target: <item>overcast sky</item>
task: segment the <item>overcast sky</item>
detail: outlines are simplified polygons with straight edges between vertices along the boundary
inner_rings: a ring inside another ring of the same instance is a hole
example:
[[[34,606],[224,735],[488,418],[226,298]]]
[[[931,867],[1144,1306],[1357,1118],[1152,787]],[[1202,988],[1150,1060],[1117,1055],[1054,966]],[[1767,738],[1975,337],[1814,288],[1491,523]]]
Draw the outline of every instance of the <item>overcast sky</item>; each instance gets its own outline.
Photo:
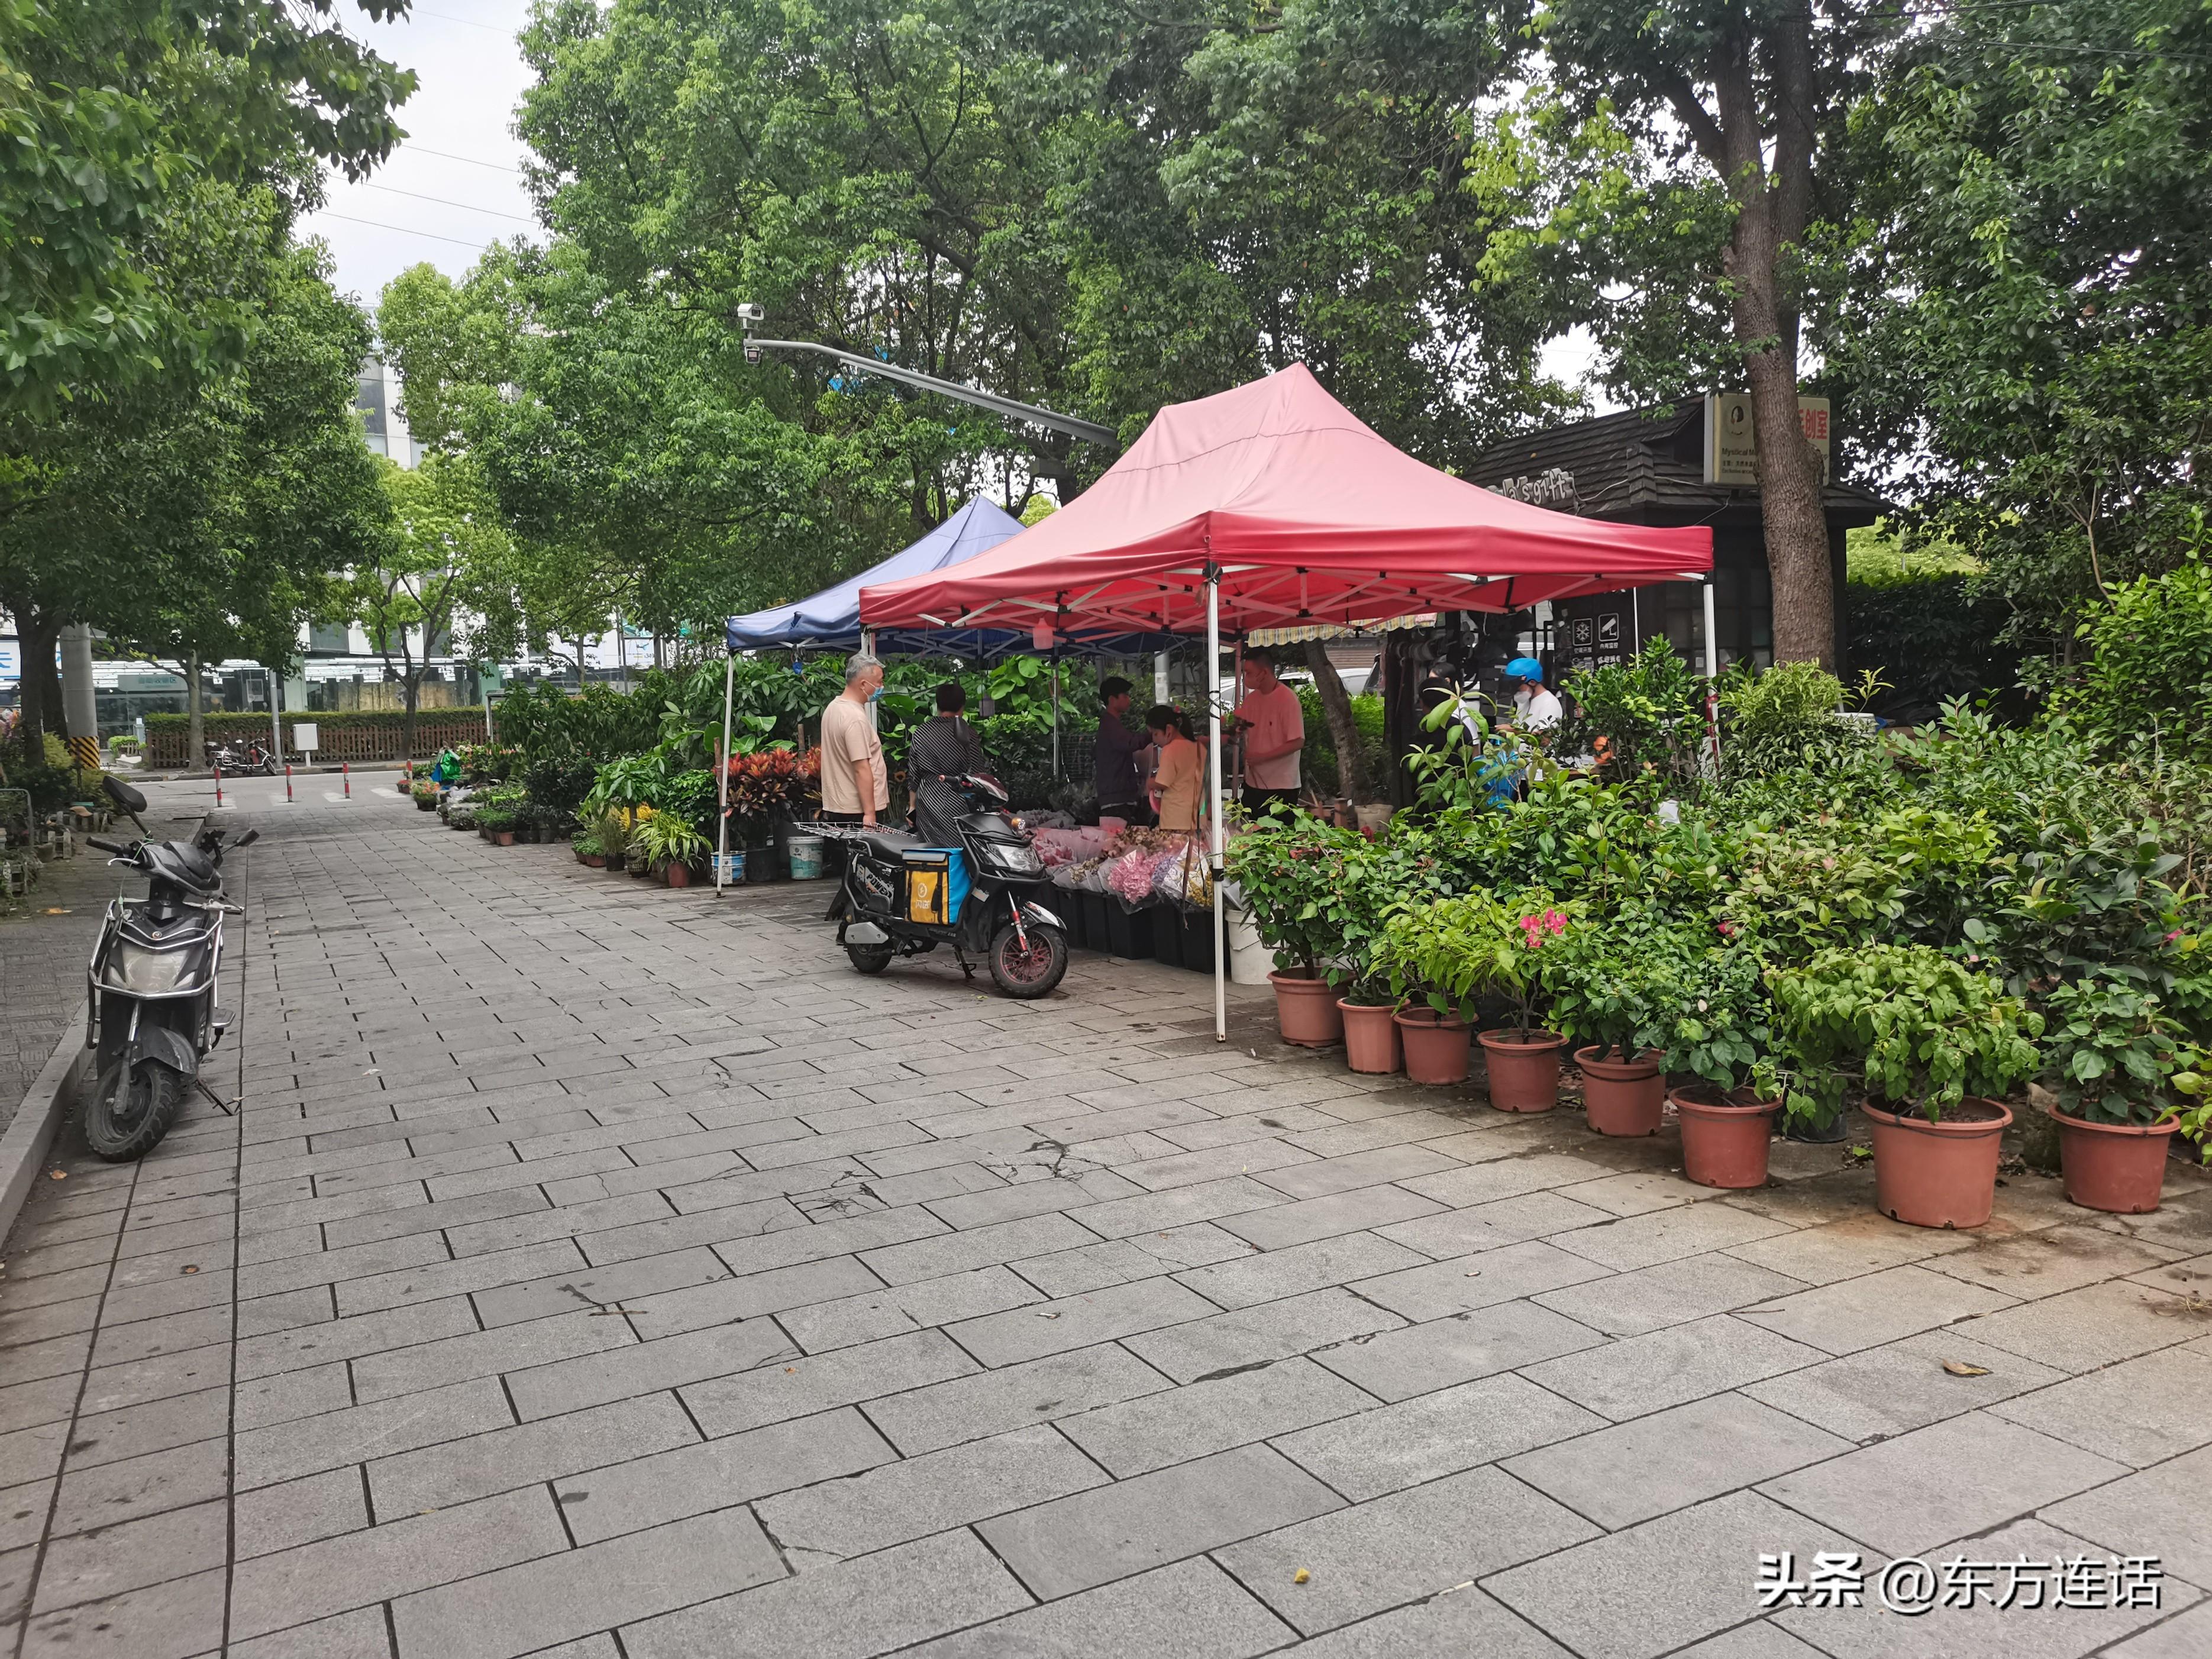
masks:
[[[362,184],[331,178],[328,207],[304,221],[303,233],[325,239],[334,255],[336,286],[374,308],[383,286],[403,270],[426,260],[456,277],[474,263],[488,243],[518,234],[539,234],[518,170],[524,149],[511,131],[514,112],[530,79],[514,37],[526,21],[529,0],[437,0],[400,21],[378,25],[353,9],[347,26],[389,59],[417,73],[418,88],[398,112],[408,139]]]

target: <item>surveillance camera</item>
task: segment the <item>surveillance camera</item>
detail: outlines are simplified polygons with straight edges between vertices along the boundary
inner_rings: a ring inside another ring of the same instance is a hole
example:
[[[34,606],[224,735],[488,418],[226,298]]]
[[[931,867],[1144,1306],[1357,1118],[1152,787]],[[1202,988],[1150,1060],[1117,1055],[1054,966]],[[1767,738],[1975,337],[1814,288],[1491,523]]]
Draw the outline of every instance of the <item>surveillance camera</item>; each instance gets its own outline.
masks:
[[[754,302],[743,302],[737,307],[737,313],[741,321],[748,325],[759,323],[764,317],[763,307]]]

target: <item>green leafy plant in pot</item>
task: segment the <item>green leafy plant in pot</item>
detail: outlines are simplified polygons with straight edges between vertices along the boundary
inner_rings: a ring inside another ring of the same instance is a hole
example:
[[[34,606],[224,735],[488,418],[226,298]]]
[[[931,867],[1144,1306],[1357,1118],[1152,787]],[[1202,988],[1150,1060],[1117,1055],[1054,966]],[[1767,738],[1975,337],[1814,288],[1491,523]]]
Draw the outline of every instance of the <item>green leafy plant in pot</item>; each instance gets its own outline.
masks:
[[[1690,951],[1680,961],[1680,979],[1668,1019],[1662,1066],[1670,1077],[1685,1079],[1668,1092],[1680,1120],[1686,1176],[1696,1183],[1729,1190],[1762,1187],[1767,1181],[1773,1119],[1782,1104],[1782,1091],[1773,1060],[1764,963],[1755,943],[1740,933],[1723,932],[1715,943]]]
[[[1344,1027],[1335,988],[1322,969],[1340,954],[1349,915],[1345,869],[1346,856],[1365,844],[1359,834],[1302,815],[1281,827],[1264,826],[1238,834],[1227,848],[1225,871],[1243,890],[1247,908],[1261,939],[1272,949],[1277,969],[1268,975],[1276,994],[1279,1029],[1285,1042],[1318,1048],[1343,1039]]]
[[[2072,1203],[2117,1213],[2144,1213],[2160,1206],[2169,1141],[2190,1115],[2204,1115],[2206,1056],[2191,1042],[2188,1028],[2168,1000],[2149,988],[2141,969],[2107,966],[2050,990],[2041,1000],[2048,1018],[2044,1079],[2057,1098],[2050,1113],[2058,1127],[2064,1189]],[[2183,1004],[2200,1000],[2195,981],[2175,986]]]
[[[638,825],[635,840],[652,871],[661,875],[672,888],[689,885],[691,866],[706,855],[712,847],[705,836],[690,822],[672,811],[660,811]]]
[[[1478,997],[1504,999],[1515,1012],[1512,1026],[1480,1034],[1488,1067],[1492,1105],[1501,1110],[1540,1112],[1556,1103],[1561,1036],[1535,1026],[1535,1004],[1541,996],[1544,952],[1581,921],[1571,904],[1564,907],[1540,889],[1505,900],[1479,891],[1406,909],[1390,917],[1376,957],[1397,996],[1426,1005],[1403,1008],[1397,1013],[1410,1078],[1416,1081],[1458,1081],[1464,1078],[1468,1014]]]
[[[1356,1073],[1382,1075],[1400,1071],[1405,1060],[1396,1013],[1400,1000],[1378,962],[1378,951],[1390,918],[1407,907],[1449,894],[1455,876],[1431,830],[1395,819],[1370,838],[1360,835],[1349,838],[1341,858],[1342,873],[1328,908],[1339,929],[1335,957],[1326,966],[1343,1029],[1347,1065]]]
[[[1633,915],[1619,915],[1601,925],[1568,929],[1556,940],[1543,961],[1542,979],[1551,999],[1551,1023],[1569,1042],[1583,1044],[1573,1053],[1583,1080],[1585,1118],[1591,1130],[1610,1136],[1640,1137],[1657,1133],[1663,1117],[1665,1083],[1661,1064],[1674,1031],[1675,1016],[1690,998],[1686,971],[1692,948],[1683,932],[1652,925]]]
[[[1993,1206],[2001,1135],[2013,1116],[1999,1097],[2037,1073],[2042,1018],[2005,994],[1996,979],[1929,946],[1869,945],[1821,951],[1802,966],[1777,970],[1769,977],[1778,1047],[1790,1079],[1789,1113],[1826,1115],[1841,1110],[1854,1082],[1864,1089],[1863,1110],[1872,1127],[1878,1208],[1894,1219],[1927,1227],[1975,1227],[1987,1223]]]

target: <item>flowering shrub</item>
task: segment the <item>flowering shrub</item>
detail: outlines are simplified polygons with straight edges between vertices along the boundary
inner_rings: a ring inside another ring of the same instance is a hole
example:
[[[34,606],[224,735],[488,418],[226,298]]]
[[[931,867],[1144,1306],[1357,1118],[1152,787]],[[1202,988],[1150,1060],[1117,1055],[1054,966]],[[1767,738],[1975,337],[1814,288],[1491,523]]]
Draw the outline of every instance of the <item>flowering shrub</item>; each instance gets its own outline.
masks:
[[[764,836],[779,809],[795,817],[809,803],[819,799],[820,752],[817,747],[802,755],[790,749],[763,750],[750,754],[732,754],[728,762],[728,814],[734,828],[748,837]]]
[[[1564,906],[1540,890],[1507,901],[1486,893],[1473,893],[1395,913],[1385,926],[1376,955],[1377,966],[1400,996],[1422,996],[1439,1014],[1471,1013],[1474,999],[1485,994],[1504,998],[1514,1008],[1516,1030],[1525,1040],[1534,1028],[1535,1006],[1543,994],[1547,952],[1556,952],[1576,921],[1572,904]]]

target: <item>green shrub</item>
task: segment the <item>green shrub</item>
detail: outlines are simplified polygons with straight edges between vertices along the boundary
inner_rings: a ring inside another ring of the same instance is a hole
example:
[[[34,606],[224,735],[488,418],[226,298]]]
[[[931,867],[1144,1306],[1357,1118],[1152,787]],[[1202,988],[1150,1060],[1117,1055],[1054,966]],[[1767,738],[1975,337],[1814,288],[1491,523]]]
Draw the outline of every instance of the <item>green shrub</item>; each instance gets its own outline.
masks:
[[[2111,593],[2110,602],[2081,623],[2077,633],[2089,652],[2087,665],[2053,699],[2053,714],[2081,731],[2102,753],[2118,754],[2138,747],[2202,765],[2212,763],[2212,575],[2194,550],[2180,566],[2159,576],[2143,576]]]

